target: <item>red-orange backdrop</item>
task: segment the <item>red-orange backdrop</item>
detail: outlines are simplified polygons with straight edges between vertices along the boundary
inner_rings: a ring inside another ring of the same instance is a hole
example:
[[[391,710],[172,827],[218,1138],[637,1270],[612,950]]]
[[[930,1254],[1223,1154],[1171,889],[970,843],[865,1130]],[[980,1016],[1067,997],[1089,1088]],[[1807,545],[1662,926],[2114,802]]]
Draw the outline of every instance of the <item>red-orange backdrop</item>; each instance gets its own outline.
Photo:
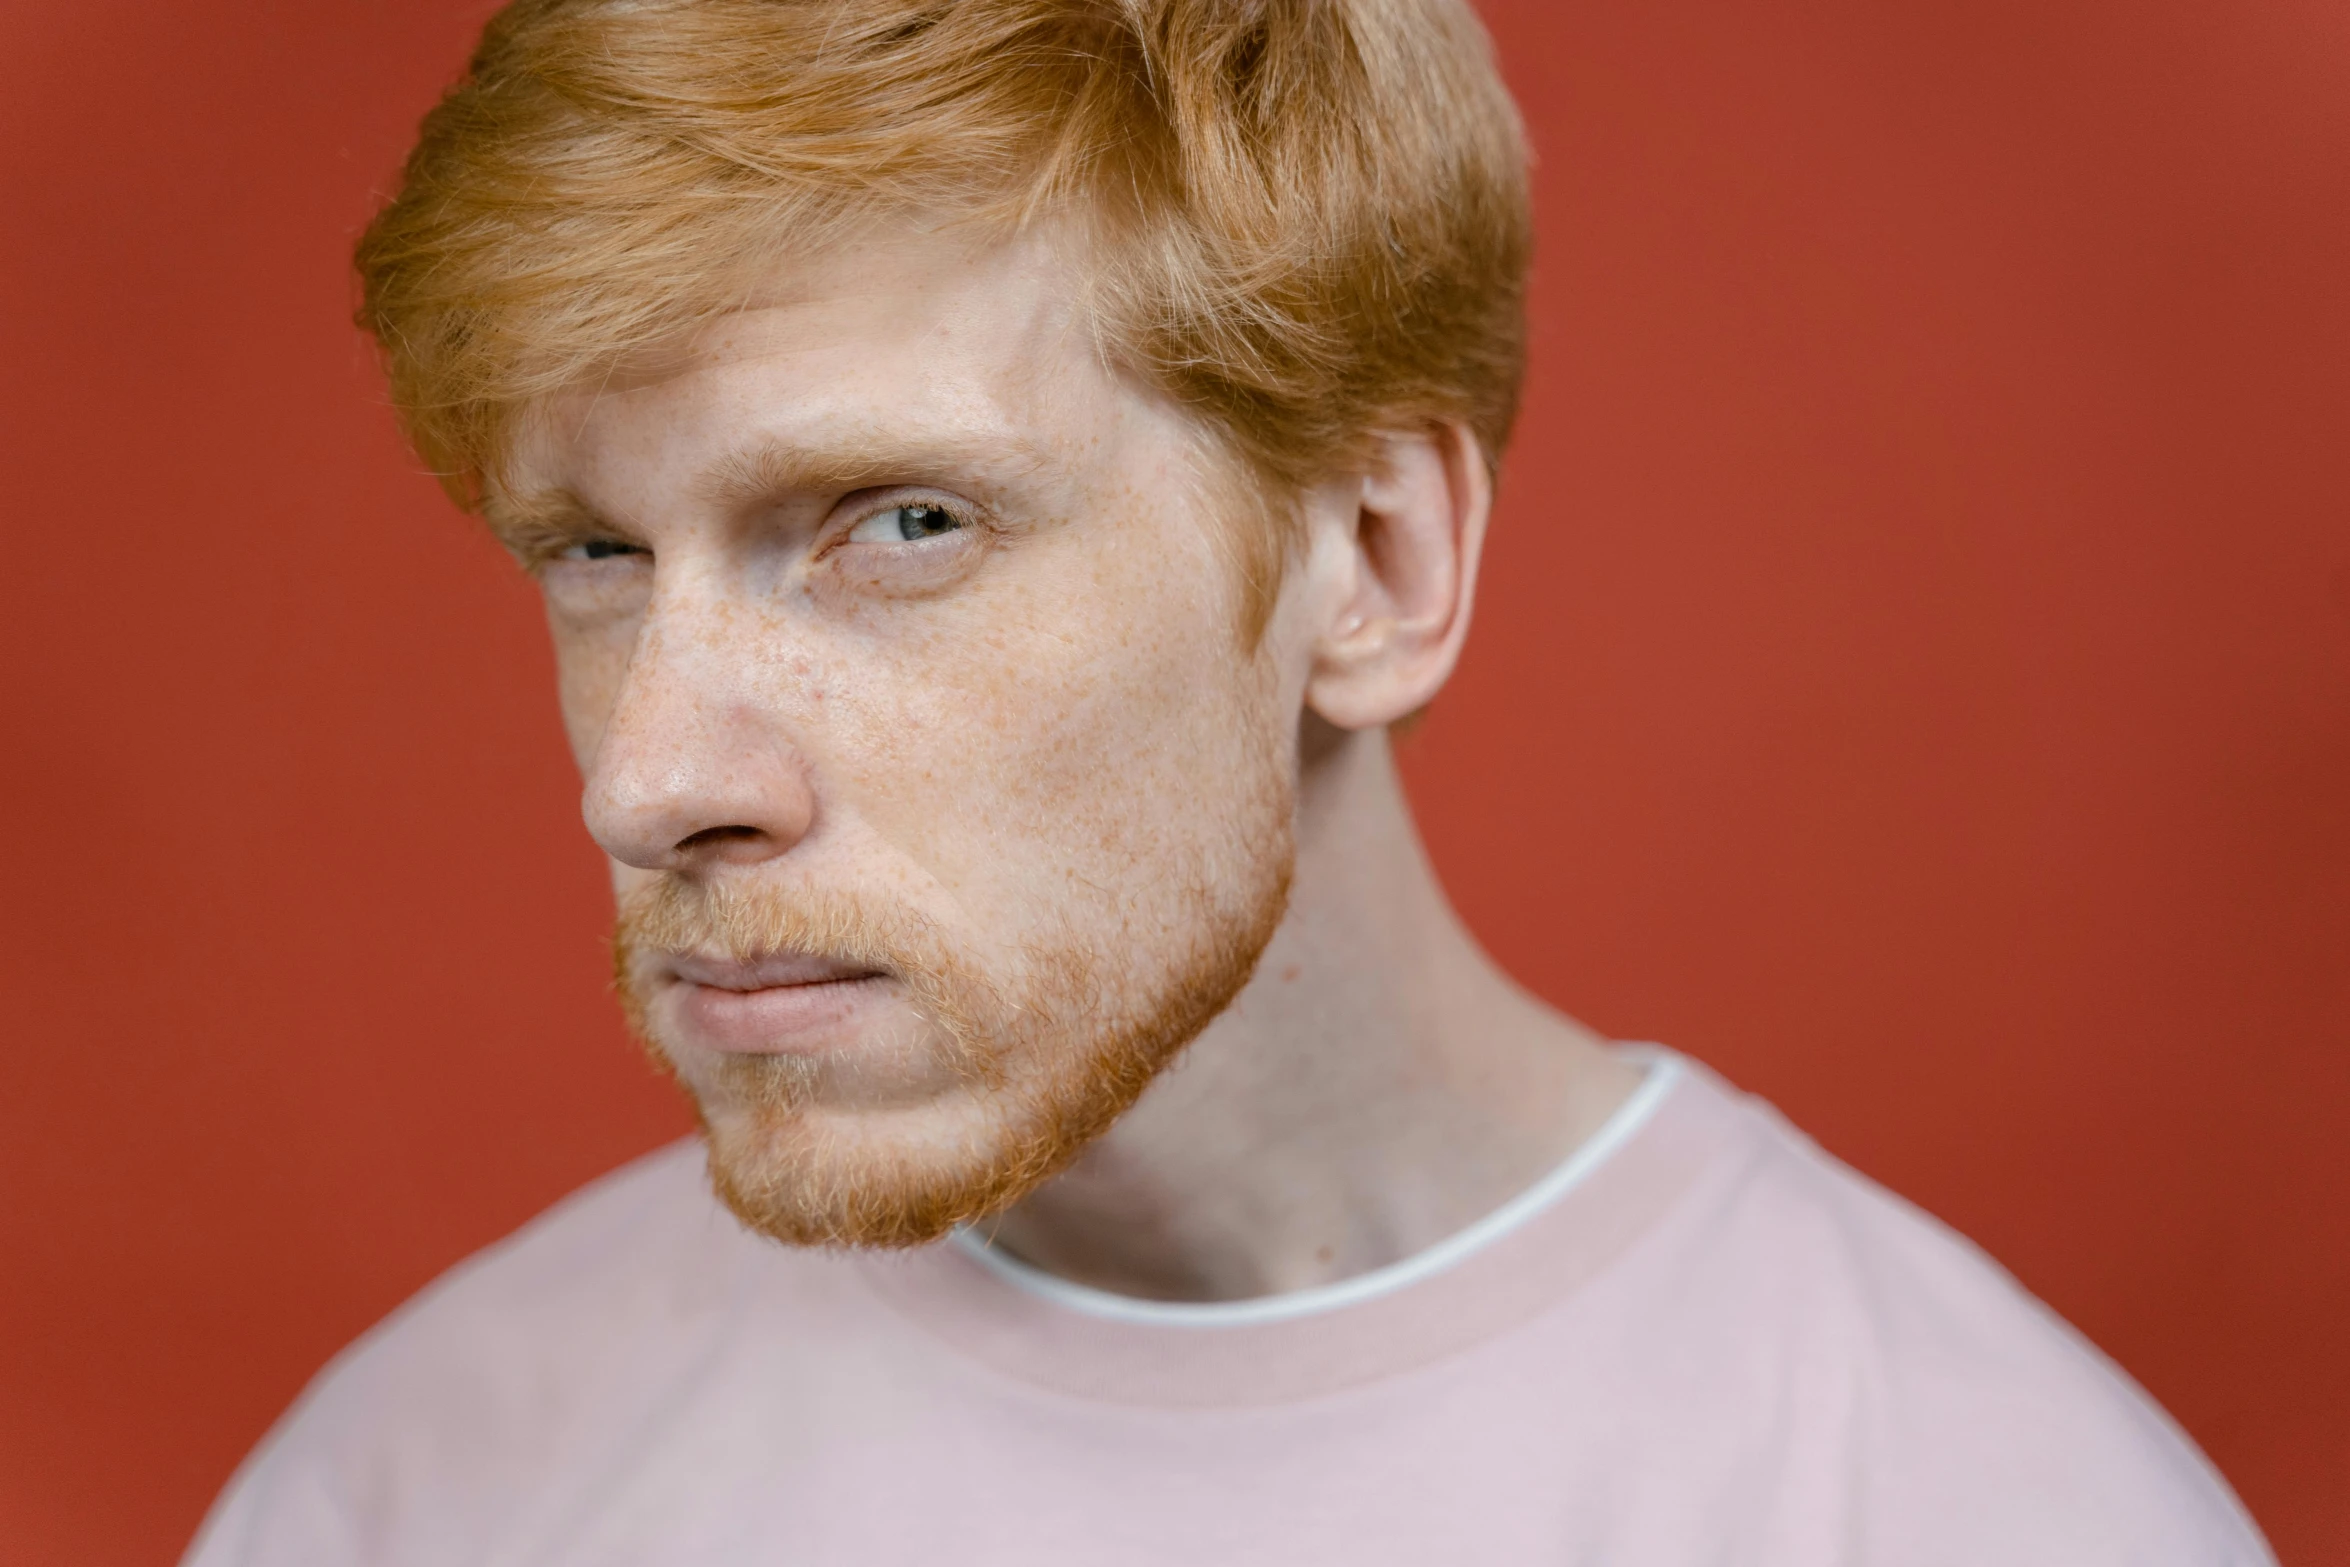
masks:
[[[2350,817],[2350,11],[2334,0],[2188,5],[2149,0],[1496,1],[1489,10],[1541,155],[1537,367],[1467,666],[1410,748],[1411,781],[1437,856],[1474,926],[1538,990],[1613,1032],[1670,1039],[1774,1097],[1831,1148],[1974,1234],[2162,1397],[2232,1477],[2291,1565],[2350,1560]],[[32,1565],[167,1561],[235,1460],[325,1356],[444,1266],[685,1121],[623,1040],[603,993],[599,869],[579,831],[530,592],[402,455],[348,314],[347,243],[487,7],[481,0],[79,0],[0,13],[0,332],[12,602],[0,617],[6,1044],[0,1091],[0,1556]]]

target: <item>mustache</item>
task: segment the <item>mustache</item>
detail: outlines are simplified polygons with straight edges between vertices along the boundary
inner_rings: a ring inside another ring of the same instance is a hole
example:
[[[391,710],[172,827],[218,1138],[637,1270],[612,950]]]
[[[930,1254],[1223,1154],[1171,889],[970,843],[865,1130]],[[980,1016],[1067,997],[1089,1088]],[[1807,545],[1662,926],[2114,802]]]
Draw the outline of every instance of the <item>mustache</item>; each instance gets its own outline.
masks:
[[[888,971],[925,965],[945,946],[934,921],[903,905],[880,907],[836,891],[809,889],[786,890],[739,882],[713,883],[667,874],[630,892],[619,904],[618,927],[632,947],[643,952],[712,955],[744,963],[781,953],[800,953]]]

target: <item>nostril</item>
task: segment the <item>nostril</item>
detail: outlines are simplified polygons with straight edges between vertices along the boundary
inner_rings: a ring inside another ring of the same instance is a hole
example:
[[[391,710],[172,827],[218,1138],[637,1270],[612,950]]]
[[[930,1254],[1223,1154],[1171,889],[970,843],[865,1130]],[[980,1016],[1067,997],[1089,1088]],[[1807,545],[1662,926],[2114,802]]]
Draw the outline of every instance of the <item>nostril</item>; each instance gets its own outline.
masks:
[[[758,828],[745,825],[725,825],[699,830],[678,841],[675,847],[678,852],[683,853],[710,849],[738,842],[759,842],[768,836]]]

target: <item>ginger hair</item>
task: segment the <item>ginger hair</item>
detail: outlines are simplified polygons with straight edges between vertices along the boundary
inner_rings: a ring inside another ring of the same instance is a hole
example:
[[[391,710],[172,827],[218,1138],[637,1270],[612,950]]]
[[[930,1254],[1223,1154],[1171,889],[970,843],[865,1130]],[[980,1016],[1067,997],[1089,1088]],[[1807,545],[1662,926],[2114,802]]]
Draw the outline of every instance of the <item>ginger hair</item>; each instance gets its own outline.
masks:
[[[1531,240],[1522,131],[1479,24],[1463,0],[513,0],[490,20],[466,73],[426,117],[397,189],[357,245],[361,324],[382,344],[394,402],[418,451],[464,507],[493,491],[505,441],[521,411],[728,312],[759,272],[894,212],[1017,228],[1044,219],[1075,219],[1087,236],[1091,326],[1110,362],[1185,407],[1271,498],[1344,470],[1380,431],[1458,419],[1497,463],[1515,412],[1524,354],[1523,287]],[[1282,547],[1249,573],[1260,599],[1278,577]]]

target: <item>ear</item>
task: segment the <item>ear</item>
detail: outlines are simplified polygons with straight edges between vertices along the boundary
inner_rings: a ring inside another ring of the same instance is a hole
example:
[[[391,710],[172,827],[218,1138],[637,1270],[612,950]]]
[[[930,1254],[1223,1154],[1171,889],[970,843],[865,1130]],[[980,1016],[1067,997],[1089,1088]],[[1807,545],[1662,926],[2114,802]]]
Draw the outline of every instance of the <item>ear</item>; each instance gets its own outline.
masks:
[[[1451,673],[1468,629],[1475,579],[1491,506],[1492,481],[1477,440],[1463,424],[1446,422],[1383,438],[1354,499],[1350,547],[1342,547],[1336,588],[1316,641],[1305,701],[1312,710],[1339,728],[1353,730],[1395,722],[1426,706]]]

